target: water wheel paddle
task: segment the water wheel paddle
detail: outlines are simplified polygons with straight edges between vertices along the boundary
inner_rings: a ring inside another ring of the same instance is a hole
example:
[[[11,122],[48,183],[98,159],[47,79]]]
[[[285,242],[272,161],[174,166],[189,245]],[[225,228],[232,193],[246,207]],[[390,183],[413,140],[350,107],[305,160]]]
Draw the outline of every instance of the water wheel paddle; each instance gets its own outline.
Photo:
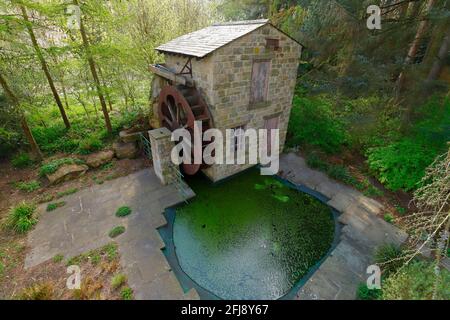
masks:
[[[171,85],[168,85],[161,90],[159,97],[158,111],[159,113],[160,125],[168,129],[173,132],[175,129],[183,128],[189,131],[193,138],[194,130],[194,121],[202,121],[202,131],[204,132],[213,127],[213,122],[207,104],[205,103],[197,89],[180,85],[175,86]],[[195,175],[203,165],[198,164],[182,164],[183,171],[189,175]],[[203,142],[203,148],[205,148],[208,143]],[[194,148],[192,148],[192,160],[193,156]]]

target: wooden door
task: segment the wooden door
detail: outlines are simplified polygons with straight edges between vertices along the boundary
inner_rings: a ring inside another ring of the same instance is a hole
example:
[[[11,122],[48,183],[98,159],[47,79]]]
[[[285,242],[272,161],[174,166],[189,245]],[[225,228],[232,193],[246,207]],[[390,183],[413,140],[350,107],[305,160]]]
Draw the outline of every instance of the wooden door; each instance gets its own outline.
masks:
[[[258,60],[253,62],[251,86],[250,103],[254,104],[266,101],[267,99],[268,86],[269,82],[270,64],[271,64],[270,60]]]

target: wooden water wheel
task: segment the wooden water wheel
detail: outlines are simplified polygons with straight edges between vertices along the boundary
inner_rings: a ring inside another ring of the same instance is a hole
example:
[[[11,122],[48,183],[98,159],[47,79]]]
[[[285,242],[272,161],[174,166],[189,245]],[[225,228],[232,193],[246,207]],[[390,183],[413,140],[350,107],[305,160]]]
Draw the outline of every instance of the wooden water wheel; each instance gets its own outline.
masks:
[[[202,121],[202,131],[204,132],[213,127],[213,122],[207,106],[197,89],[181,85],[174,86],[172,85],[168,85],[161,90],[159,97],[159,104],[158,108],[160,123],[161,126],[167,128],[171,131],[181,128],[187,129],[191,133],[191,137],[193,137],[194,131],[194,121]],[[182,164],[183,171],[189,175],[193,175],[199,171],[202,165],[196,164]],[[208,143],[203,142],[203,148],[205,148]]]

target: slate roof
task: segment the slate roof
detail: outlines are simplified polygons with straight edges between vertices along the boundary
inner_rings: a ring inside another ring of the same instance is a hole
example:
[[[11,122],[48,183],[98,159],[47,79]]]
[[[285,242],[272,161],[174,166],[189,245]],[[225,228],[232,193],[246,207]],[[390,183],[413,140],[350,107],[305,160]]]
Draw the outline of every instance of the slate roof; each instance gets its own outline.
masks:
[[[161,52],[186,55],[193,57],[202,58],[225,45],[261,27],[269,23],[269,20],[265,19],[258,20],[249,20],[215,24],[206,28],[181,36],[162,45],[155,49]]]

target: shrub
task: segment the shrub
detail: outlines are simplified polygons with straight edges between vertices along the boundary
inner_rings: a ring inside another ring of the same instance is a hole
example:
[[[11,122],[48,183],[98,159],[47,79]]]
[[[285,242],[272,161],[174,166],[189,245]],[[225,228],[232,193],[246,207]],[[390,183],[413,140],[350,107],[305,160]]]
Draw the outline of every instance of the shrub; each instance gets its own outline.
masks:
[[[11,161],[12,165],[16,168],[24,168],[32,165],[34,162],[29,155],[30,154],[24,153],[20,153],[13,157]]]
[[[346,132],[343,124],[334,114],[330,102],[324,99],[314,98],[310,99],[298,96],[294,96],[293,105],[288,130],[288,136],[287,145],[290,147],[301,145],[311,145],[316,146],[328,153],[334,153],[340,150],[341,146],[346,143]]]
[[[392,275],[385,280],[383,284],[383,290],[382,299],[387,300],[432,300],[436,281],[437,280],[436,292],[437,294],[436,298],[440,300],[446,300],[450,299],[450,272],[443,268],[440,271],[439,278],[436,278],[435,271],[435,264],[424,261],[415,261],[406,266],[397,273]]]
[[[121,226],[117,226],[113,228],[109,233],[109,237],[114,238],[124,233],[125,231],[125,227]]]
[[[382,290],[378,289],[369,289],[365,283],[361,283],[358,287],[357,292],[357,298],[360,300],[379,300],[382,295]]]
[[[113,289],[117,289],[122,286],[122,285],[126,283],[127,279],[125,275],[123,274],[118,274],[114,276],[111,281],[111,286]]]
[[[133,298],[133,293],[132,289],[128,287],[124,287],[121,291],[121,296],[123,300],[132,300]]]
[[[71,164],[84,164],[84,161],[79,159],[73,158],[60,158],[62,159],[57,159],[50,162],[41,166],[39,173],[41,177],[56,172],[62,165]]]
[[[81,154],[89,154],[95,151],[99,150],[103,148],[103,144],[101,140],[96,136],[95,135],[91,135],[84,139],[79,142],[78,152]]]
[[[24,289],[18,298],[22,300],[50,300],[53,298],[54,292],[54,288],[52,283],[46,282],[47,283],[43,283],[35,284],[28,288]]]
[[[40,188],[41,187],[40,182],[39,182],[35,180],[32,180],[28,182],[18,182],[16,185],[16,186],[19,190],[28,192],[29,193],[34,191]]]
[[[6,156],[10,154],[19,147],[21,143],[21,136],[18,132],[11,128],[7,128],[3,126],[0,126],[0,158],[6,157]],[[0,103],[1,112],[2,111],[4,110]],[[0,101],[1,99],[1,94],[0,96]]]
[[[116,212],[116,216],[119,217],[124,217],[129,215],[130,213],[131,215],[132,210],[127,206],[123,206],[119,208],[118,208]]]
[[[391,274],[396,272],[403,265],[405,261],[402,250],[396,246],[392,244],[387,244],[381,246],[377,248],[374,255],[375,263],[379,265],[382,270],[384,276],[388,276]]]
[[[60,201],[62,202],[51,203],[47,205],[46,211],[48,212],[53,211],[60,207],[64,206],[67,203],[64,201]]]
[[[18,205],[10,209],[10,211],[6,222],[6,226],[11,229],[18,233],[24,233],[31,229],[37,222],[37,219],[34,217],[35,205],[23,202]]]
[[[410,191],[417,188],[420,181],[424,175],[425,170],[433,161],[436,151],[429,148],[421,143],[408,138],[384,146],[370,148],[367,153],[369,167],[373,170],[380,182],[386,185],[386,187],[394,191],[402,189],[406,191]]]

